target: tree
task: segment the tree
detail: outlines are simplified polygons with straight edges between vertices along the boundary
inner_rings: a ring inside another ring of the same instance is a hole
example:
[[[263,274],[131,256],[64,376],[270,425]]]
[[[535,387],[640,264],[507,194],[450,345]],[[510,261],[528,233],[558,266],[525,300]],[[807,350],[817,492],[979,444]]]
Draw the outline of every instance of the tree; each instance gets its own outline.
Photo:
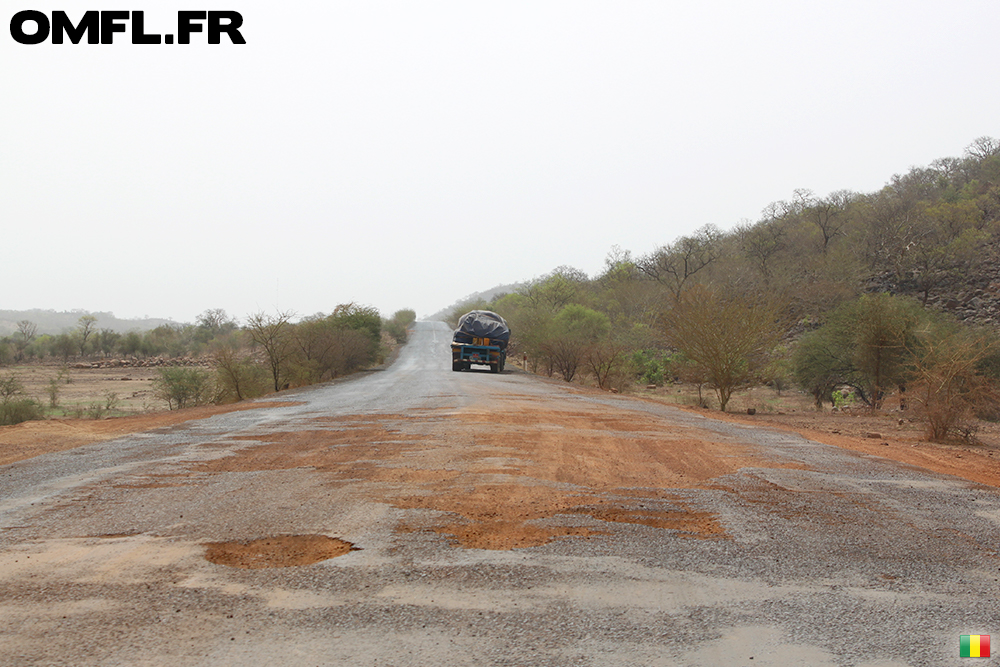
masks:
[[[912,348],[914,332],[925,314],[919,304],[910,299],[882,294],[867,294],[836,309],[821,328],[803,337],[793,357],[793,369],[797,382],[815,395],[818,405],[836,386],[845,385],[855,389],[862,401],[876,409],[880,408],[887,391],[891,386],[905,384],[907,378],[908,348]]]
[[[136,330],[129,330],[122,338],[119,343],[119,348],[124,355],[134,357],[140,353],[142,347],[143,339],[141,333]]]
[[[753,225],[744,224],[737,227],[736,233],[738,238],[741,250],[759,272],[765,284],[770,283],[773,273],[773,261],[776,255],[785,249],[787,232],[783,219],[775,217],[763,220]]]
[[[275,391],[281,390],[285,363],[292,354],[291,319],[294,314],[289,311],[280,311],[273,316],[262,312],[251,315],[248,319],[246,329],[254,343],[263,348],[271,374]]]
[[[820,231],[823,243],[822,252],[826,255],[830,241],[836,236],[839,235],[847,223],[847,209],[855,196],[848,190],[841,190],[830,194],[827,198],[818,200],[811,200],[803,210],[802,214],[805,219],[816,226]]]
[[[78,340],[81,356],[85,356],[87,343],[89,338],[96,330],[96,326],[97,318],[92,315],[84,315],[79,318],[77,331],[78,333]]]
[[[816,410],[821,410],[824,400],[833,404],[833,391],[840,385],[852,383],[847,379],[857,372],[848,346],[839,342],[829,329],[820,329],[806,334],[799,340],[792,357],[793,376],[798,385],[810,393],[814,398]]]
[[[900,261],[901,270],[912,277],[913,282],[922,295],[922,304],[927,305],[932,290],[950,279],[966,272],[977,259],[979,247],[989,240],[989,233],[978,228],[982,213],[973,202],[964,201],[954,203],[940,202],[934,205],[924,207],[913,220],[911,240],[905,248]]]
[[[53,355],[58,355],[62,356],[64,362],[68,360],[71,355],[75,352],[78,347],[77,342],[74,338],[67,333],[62,333],[54,337],[52,344],[52,351]]]
[[[625,380],[634,368],[632,361],[634,350],[633,346],[623,336],[610,333],[599,339],[589,347],[585,360],[586,366],[598,383],[600,389],[608,389],[614,386],[620,388],[621,382]]]
[[[696,274],[715,262],[721,255],[721,231],[713,225],[706,225],[695,232],[692,236],[680,237],[675,243],[661,247],[638,260],[637,265],[640,271],[657,281],[668,285],[674,295],[679,295],[689,280]]]
[[[24,388],[18,377],[14,375],[0,377],[0,426],[11,425],[30,420],[35,420],[43,418],[42,407],[38,402],[24,394]]]
[[[102,328],[97,335],[97,345],[104,356],[109,357],[113,351],[117,346],[121,338],[121,334],[107,328]]]
[[[22,361],[26,349],[36,337],[37,333],[37,325],[29,320],[21,320],[17,322],[17,330],[14,339],[15,355],[18,361]]]
[[[416,312],[410,309],[403,309],[395,312],[391,318],[383,322],[383,329],[393,337],[400,344],[405,343],[407,339],[407,329],[416,319]]]
[[[227,314],[225,309],[209,309],[204,311],[196,317],[197,326],[209,332],[212,337],[221,335],[234,330],[238,327],[238,323]]]
[[[696,285],[675,298],[671,307],[663,316],[664,333],[669,343],[684,354],[714,389],[720,402],[720,408],[724,412],[734,391],[757,380],[767,364],[769,355],[780,339],[784,329],[779,304],[732,291]]]
[[[240,401],[262,395],[267,389],[267,372],[248,355],[243,344],[243,332],[232,332],[214,340],[210,352],[216,371],[216,383],[219,390],[219,398],[223,401]]]
[[[554,367],[562,376],[566,382],[572,381],[579,367],[584,361],[591,350],[609,331],[610,323],[606,315],[578,304],[569,304],[562,308],[553,319],[548,336],[542,344],[543,351],[552,361]]]
[[[181,367],[160,368],[159,375],[153,382],[156,395],[167,402],[169,410],[201,405],[210,401],[212,397],[211,379],[208,373],[197,368]]]
[[[561,266],[548,275],[531,283],[522,289],[521,293],[533,304],[546,306],[554,312],[574,301],[587,282],[587,275],[581,271],[572,267]]]
[[[371,357],[373,361],[381,340],[382,319],[377,308],[369,306],[363,306],[352,302],[345,304],[338,305],[329,318],[332,324],[338,328],[355,330],[364,333],[371,342]]]
[[[974,140],[966,149],[967,156],[981,161],[1000,154],[1000,141],[988,136],[983,136]]]
[[[914,227],[917,206],[917,202],[905,193],[887,186],[881,192],[862,199],[861,212],[865,256],[871,270],[891,269],[898,276],[902,275],[900,260],[917,233]]]

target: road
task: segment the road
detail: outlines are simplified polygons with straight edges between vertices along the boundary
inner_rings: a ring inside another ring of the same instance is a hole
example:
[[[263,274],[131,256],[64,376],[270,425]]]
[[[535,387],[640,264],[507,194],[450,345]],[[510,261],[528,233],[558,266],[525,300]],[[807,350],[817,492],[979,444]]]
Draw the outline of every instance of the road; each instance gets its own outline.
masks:
[[[448,348],[451,333],[442,323],[418,323],[410,342],[388,369],[262,401],[262,406],[21,461],[0,469],[0,665],[613,665],[702,666],[855,665],[877,667],[978,664],[957,657],[960,634],[1000,634],[1000,503],[995,489],[809,441],[787,433],[712,420],[653,402],[597,392],[516,372],[452,373]]]

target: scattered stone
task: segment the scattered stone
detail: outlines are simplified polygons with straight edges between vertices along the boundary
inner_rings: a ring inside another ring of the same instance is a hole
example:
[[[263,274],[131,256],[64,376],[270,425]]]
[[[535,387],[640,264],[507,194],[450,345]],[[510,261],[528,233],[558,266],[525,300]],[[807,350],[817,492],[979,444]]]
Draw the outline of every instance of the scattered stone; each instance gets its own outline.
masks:
[[[872,432],[868,432],[865,437],[867,438],[874,439],[881,439],[881,436],[882,437],[880,433]]]

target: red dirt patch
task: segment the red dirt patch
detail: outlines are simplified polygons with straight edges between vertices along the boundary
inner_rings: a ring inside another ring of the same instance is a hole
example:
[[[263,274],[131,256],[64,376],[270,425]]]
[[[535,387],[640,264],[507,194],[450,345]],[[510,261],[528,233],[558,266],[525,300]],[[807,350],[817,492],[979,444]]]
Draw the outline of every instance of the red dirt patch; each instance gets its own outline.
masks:
[[[247,542],[206,543],[205,558],[212,563],[246,569],[256,569],[290,567],[309,565],[346,554],[353,549],[352,543],[322,535],[295,535],[263,538]]]
[[[400,527],[404,530],[428,529],[450,536],[465,548],[506,549],[536,546],[565,536],[587,536],[601,533],[600,528],[566,524],[566,516],[587,515],[599,521],[637,524],[674,531],[680,536],[724,538],[724,531],[714,516],[691,508],[670,489],[705,488],[710,480],[748,466],[795,467],[799,465],[759,455],[753,447],[712,441],[708,433],[629,412],[610,415],[604,407],[588,412],[569,412],[547,409],[536,401],[507,401],[503,411],[463,410],[454,415],[445,436],[433,436],[429,415],[360,415],[312,420],[323,428],[275,433],[248,439],[267,441],[241,450],[232,456],[194,466],[193,472],[223,473],[308,467],[329,476],[332,484],[349,485],[354,493],[376,502],[386,502],[402,509],[425,509],[444,514]],[[673,510],[634,508],[643,498],[669,502]]]
[[[230,405],[194,407],[174,411],[98,420],[76,419],[58,419],[25,422],[17,425],[0,427],[0,466],[48,453],[62,451],[97,442],[107,441],[129,434],[176,425],[187,421],[201,419],[230,412],[273,407],[286,407],[300,404],[300,402],[282,402],[258,403],[245,402]]]
[[[1000,449],[994,444],[995,436],[980,445],[932,443],[926,440],[922,431],[907,420],[901,426],[894,415],[884,413],[860,414],[805,413],[785,414],[770,414],[751,416],[674,405],[676,407],[715,419],[743,424],[763,426],[797,434],[814,441],[872,456],[888,459],[927,470],[957,477],[976,483],[1000,488]],[[868,433],[878,433],[880,438],[869,438]]]

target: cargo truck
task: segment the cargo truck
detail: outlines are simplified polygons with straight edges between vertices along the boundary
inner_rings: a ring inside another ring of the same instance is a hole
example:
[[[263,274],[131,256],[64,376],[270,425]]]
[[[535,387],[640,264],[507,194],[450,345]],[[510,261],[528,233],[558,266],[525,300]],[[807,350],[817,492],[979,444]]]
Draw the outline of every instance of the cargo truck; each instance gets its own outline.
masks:
[[[493,311],[474,310],[462,316],[453,336],[452,348],[452,371],[469,371],[473,365],[488,365],[492,373],[499,373],[505,368],[506,350],[510,335],[510,330],[504,319]]]

